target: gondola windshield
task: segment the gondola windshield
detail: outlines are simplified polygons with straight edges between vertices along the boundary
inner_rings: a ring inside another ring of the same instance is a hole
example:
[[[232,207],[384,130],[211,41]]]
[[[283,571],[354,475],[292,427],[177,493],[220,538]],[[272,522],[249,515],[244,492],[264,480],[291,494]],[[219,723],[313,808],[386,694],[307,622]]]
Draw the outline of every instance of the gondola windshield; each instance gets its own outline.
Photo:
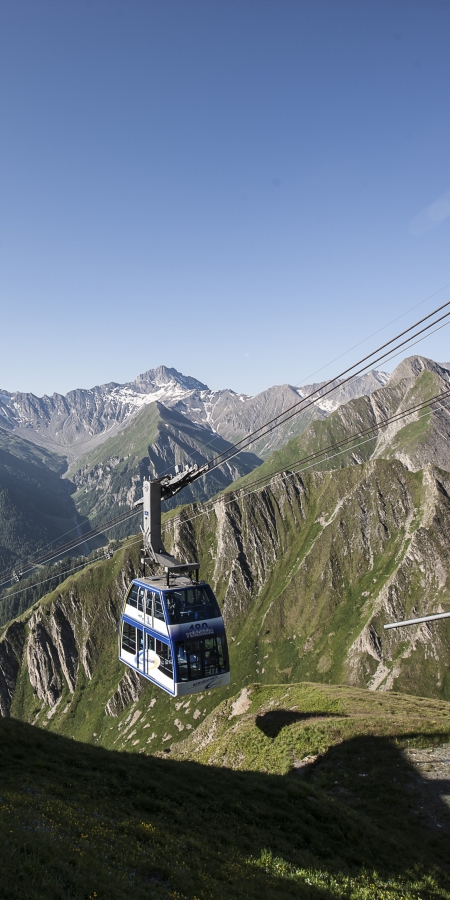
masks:
[[[179,681],[186,682],[207,676],[225,673],[227,669],[227,658],[226,645],[224,637],[216,636],[177,642],[176,647],[176,656]]]
[[[166,595],[167,606],[170,624],[178,624],[189,623],[205,619],[217,618],[221,616],[220,610],[216,599],[209,585],[201,585],[199,586],[193,586],[183,590],[174,590]]]

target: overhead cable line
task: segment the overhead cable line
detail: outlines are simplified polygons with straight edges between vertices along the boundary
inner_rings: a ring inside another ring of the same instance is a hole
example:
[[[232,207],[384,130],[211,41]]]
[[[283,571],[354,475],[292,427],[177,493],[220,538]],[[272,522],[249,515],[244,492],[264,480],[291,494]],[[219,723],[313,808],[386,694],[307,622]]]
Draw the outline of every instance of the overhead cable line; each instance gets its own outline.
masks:
[[[290,470],[298,469],[302,465],[301,471],[288,471],[284,468],[268,474],[251,482],[247,487],[251,490],[238,489],[222,496],[228,498],[224,505],[227,506],[250,495],[268,484],[288,480],[312,467],[319,457],[323,456],[331,450],[338,451],[319,461],[319,465],[332,459],[348,451],[347,445],[353,442],[356,438],[364,436],[371,432],[376,432],[421,410],[428,405],[441,402],[445,398],[450,397],[450,389],[442,393],[409,408],[367,428],[354,433],[346,439],[336,444],[331,444],[321,450],[302,458],[291,464]],[[186,518],[181,515],[170,518],[163,527],[164,533],[174,524],[186,524],[211,512],[218,499],[208,501],[208,508],[204,508],[194,515]],[[53,580],[56,576],[52,575],[42,581],[6,595],[5,600]],[[102,559],[80,564],[67,572],[67,578],[74,572]],[[121,549],[127,546],[142,541],[140,537],[125,541]],[[371,441],[374,437],[370,437],[359,442],[351,449],[356,449]],[[107,531],[115,525],[103,526],[103,531]],[[414,421],[425,417],[426,413]],[[133,518],[129,514],[125,518]],[[277,475],[283,476],[276,480]],[[134,515],[141,510],[135,510]],[[307,461],[311,464],[306,466]]]
[[[359,442],[352,448],[349,445],[358,438],[363,437],[371,433],[375,433],[422,410],[428,406],[439,403],[444,399],[450,398],[450,389],[449,389],[388,418],[356,432],[343,440],[327,446],[295,461],[289,465],[289,470],[297,469],[301,466],[300,472],[290,471],[286,478],[313,467],[304,463],[316,463],[320,465],[346,452],[350,449],[355,449],[374,439],[372,437]],[[246,488],[258,489],[271,482],[275,476],[286,471],[285,467],[254,480],[244,487],[222,494],[222,497],[230,497],[229,503],[249,495],[253,490],[246,492]],[[208,514],[218,501],[218,498],[209,500],[198,514],[186,519],[181,514],[168,520],[167,525],[180,522],[187,523],[204,514]],[[427,415],[429,411],[418,417],[417,421]],[[330,456],[330,451],[337,451]]]
[[[9,599],[27,591],[43,585],[59,576],[54,574],[41,581],[25,586],[19,590],[6,594],[2,597],[0,599]],[[82,568],[86,568],[98,562],[103,562],[101,556],[100,558],[84,562],[64,573],[60,574],[64,576],[58,585],[53,589],[55,590],[72,574]],[[136,539],[133,535],[133,540],[129,539],[125,541],[121,548],[122,549],[128,545],[131,545],[141,540],[140,536]]]
[[[416,338],[424,334],[436,325],[450,316],[450,309],[443,315],[403,341],[395,346],[390,346],[400,338],[450,305],[450,301],[447,302],[369,354],[317,389],[283,411],[220,454],[212,459],[205,470],[205,474],[244,450],[249,445],[289,421],[292,417],[316,404],[317,400],[326,397],[381,360],[409,344]],[[390,349],[365,365],[361,365],[389,346]],[[336,380],[342,378],[357,367],[361,367],[356,371],[335,385]]]
[[[410,312],[416,309],[428,300],[440,293],[446,288],[450,286],[449,282],[413,306],[406,310],[398,316],[381,327],[356,344],[351,347],[343,353],[331,360],[319,369],[303,378],[302,381],[296,383],[294,386],[298,388],[305,384],[306,380],[310,378],[330,365],[360,346],[374,336],[378,334],[392,324],[398,321]],[[209,441],[200,443],[200,448],[205,448],[210,446],[221,436],[213,432],[213,438]],[[171,465],[161,472],[157,477],[161,477],[170,471]],[[385,359],[385,363],[391,360]],[[316,390],[321,391],[320,387]],[[338,390],[340,385],[335,389]]]
[[[394,347],[390,347],[400,338],[428,320],[444,309],[450,306],[450,300],[432,312],[345,370],[320,388],[303,398],[233,445],[214,457],[205,467],[204,476],[244,450],[246,446],[265,436],[288,421],[297,414],[304,411],[314,405],[318,398],[313,398],[320,392],[320,399],[330,394],[347,383],[377,362],[408,344],[416,338],[423,340],[429,330],[450,316],[450,310],[440,317],[429,324]],[[16,566],[26,572],[38,565],[49,562],[59,556],[64,552],[72,550],[96,536],[126,521],[136,515],[138,511],[134,510],[127,510],[126,512],[92,529],[81,536],[57,548],[28,562],[22,567],[16,562]],[[389,349],[374,361],[367,364],[336,385],[333,382],[350,372],[390,345]],[[0,586],[10,579],[13,575],[12,571],[3,576]],[[324,388],[329,386],[329,390],[324,392]]]
[[[133,509],[119,515],[103,524],[96,527],[87,532],[82,536],[74,539],[66,544],[62,545],[47,553],[28,562],[23,566],[19,566],[16,562],[16,568],[21,568],[23,574],[39,565],[47,563],[60,556],[63,552],[68,552],[85,543],[91,539],[116,526],[138,514],[139,510]],[[1,577],[4,579],[0,583],[0,587],[12,578],[13,573],[12,571]]]
[[[360,346],[372,337],[378,334],[390,325],[398,321],[410,312],[416,309],[428,300],[440,293],[446,288],[450,286],[450,282],[449,282],[416,304],[406,310],[398,316],[375,331],[326,364],[303,378],[303,379],[295,385],[299,387],[303,384],[310,378],[322,371],[334,362],[335,362],[342,358],[353,350]]]

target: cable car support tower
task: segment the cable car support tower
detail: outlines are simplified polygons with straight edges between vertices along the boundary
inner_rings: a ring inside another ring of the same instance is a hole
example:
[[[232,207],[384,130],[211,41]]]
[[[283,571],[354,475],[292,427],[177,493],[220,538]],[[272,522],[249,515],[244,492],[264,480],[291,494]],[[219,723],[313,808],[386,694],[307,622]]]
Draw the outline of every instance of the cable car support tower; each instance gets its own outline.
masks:
[[[141,552],[141,564],[144,577],[147,564],[155,563],[163,567],[167,575],[167,586],[171,574],[195,573],[198,582],[199,563],[195,561],[186,563],[182,563],[166,551],[162,538],[161,521],[161,505],[163,501],[170,499],[185,487],[191,484],[208,471],[209,464],[201,465],[186,466],[181,472],[177,466],[175,475],[149,480],[144,478],[143,487],[143,497],[134,503],[134,507],[143,506],[143,524],[141,528],[143,536],[143,546]]]

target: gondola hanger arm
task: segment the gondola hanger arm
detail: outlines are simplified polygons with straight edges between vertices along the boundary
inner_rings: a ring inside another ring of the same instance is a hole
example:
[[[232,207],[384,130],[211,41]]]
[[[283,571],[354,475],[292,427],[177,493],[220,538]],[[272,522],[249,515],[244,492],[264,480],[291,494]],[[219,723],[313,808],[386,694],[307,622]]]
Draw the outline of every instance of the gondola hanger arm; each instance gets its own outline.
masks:
[[[160,479],[152,479],[152,483],[157,481],[161,487],[161,501],[170,499],[185,487],[192,483],[207,472],[209,468],[209,464],[207,463],[202,466],[195,465],[186,467],[180,472],[176,472],[173,476],[165,476]],[[133,508],[140,506],[144,503],[144,496],[133,504]]]

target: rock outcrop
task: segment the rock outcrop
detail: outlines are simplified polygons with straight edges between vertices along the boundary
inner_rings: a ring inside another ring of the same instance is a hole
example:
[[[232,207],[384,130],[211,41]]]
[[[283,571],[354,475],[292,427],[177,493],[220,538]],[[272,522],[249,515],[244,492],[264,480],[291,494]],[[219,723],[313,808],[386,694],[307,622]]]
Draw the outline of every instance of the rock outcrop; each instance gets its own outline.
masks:
[[[127,670],[119,683],[116,691],[105,706],[105,713],[109,716],[116,717],[131,703],[137,700],[144,689],[145,683],[141,677],[132,670]]]
[[[73,626],[62,605],[60,597],[54,605],[50,616],[45,616],[41,607],[32,614],[29,621],[29,634],[27,644],[27,664],[30,682],[36,695],[51,708],[61,696],[64,681],[71,693],[75,691],[79,664],[79,658]]]
[[[25,628],[21,622],[13,622],[7,629],[0,643],[0,715],[7,718],[10,714],[11,703],[13,699],[16,682],[21,663],[25,638]]]

